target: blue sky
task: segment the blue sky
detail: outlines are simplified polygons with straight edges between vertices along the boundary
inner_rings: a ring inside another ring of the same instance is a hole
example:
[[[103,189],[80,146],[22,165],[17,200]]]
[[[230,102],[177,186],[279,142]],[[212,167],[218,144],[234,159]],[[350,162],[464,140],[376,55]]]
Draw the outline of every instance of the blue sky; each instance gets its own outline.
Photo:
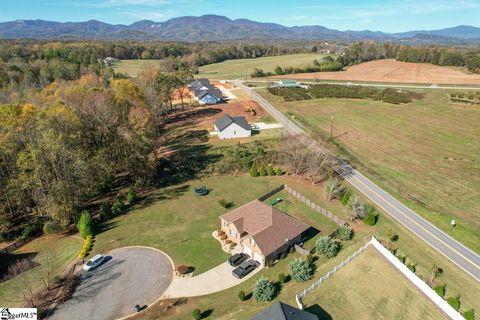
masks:
[[[365,29],[395,32],[423,29],[436,29],[464,24],[480,27],[480,0],[447,1],[443,0],[389,0],[385,1],[363,0],[334,1],[294,0],[215,0],[211,1],[201,0],[0,0],[0,21],[23,19],[38,19],[60,21],[82,21],[94,19],[117,24],[129,24],[135,21],[145,19],[157,21],[164,21],[170,18],[187,15],[217,14],[226,16],[233,19],[244,18],[265,22],[274,22],[289,26],[317,24],[341,30],[361,30]]]

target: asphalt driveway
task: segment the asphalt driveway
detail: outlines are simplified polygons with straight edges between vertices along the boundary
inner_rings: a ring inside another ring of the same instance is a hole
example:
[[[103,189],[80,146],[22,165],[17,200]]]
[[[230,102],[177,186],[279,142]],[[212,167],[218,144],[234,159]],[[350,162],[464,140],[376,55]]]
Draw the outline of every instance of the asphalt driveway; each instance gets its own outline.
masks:
[[[114,250],[106,254],[108,260],[94,271],[88,272],[81,272],[82,281],[70,300],[60,306],[50,319],[61,320],[67,319],[72,320],[110,320],[129,315],[135,312],[134,305],[149,305],[156,301],[164,292],[171,282],[173,273],[171,261],[168,256],[154,249],[139,247],[128,247]]]
[[[262,266],[258,267],[245,277],[241,279],[235,278],[232,274],[233,267],[228,264],[228,262],[225,262],[203,273],[193,277],[174,277],[170,285],[163,295],[164,298],[168,298],[191,297],[205,295],[221,291],[235,286],[249,279],[262,269]]]

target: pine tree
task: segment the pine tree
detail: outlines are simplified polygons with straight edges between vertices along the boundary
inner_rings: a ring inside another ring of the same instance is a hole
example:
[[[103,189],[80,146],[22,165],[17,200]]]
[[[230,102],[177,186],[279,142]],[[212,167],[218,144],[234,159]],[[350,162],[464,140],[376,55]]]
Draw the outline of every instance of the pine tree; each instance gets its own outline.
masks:
[[[259,172],[260,176],[264,177],[262,176],[267,176],[267,172],[264,166],[262,165],[260,168],[260,174]]]
[[[258,177],[258,173],[257,168],[255,163],[252,163],[252,165],[249,172],[251,177]]]

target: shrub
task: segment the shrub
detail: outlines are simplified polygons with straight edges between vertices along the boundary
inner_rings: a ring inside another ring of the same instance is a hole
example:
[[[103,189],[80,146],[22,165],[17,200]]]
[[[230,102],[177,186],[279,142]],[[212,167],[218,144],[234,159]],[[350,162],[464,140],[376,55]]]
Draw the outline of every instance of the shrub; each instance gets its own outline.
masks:
[[[286,283],[287,281],[287,277],[284,273],[280,273],[278,276],[278,282],[282,283]]]
[[[258,177],[259,174],[258,173],[257,168],[255,163],[252,163],[249,173],[251,177]]]
[[[275,172],[272,166],[270,164],[267,168],[267,175],[270,176],[274,176],[275,174]]]
[[[226,234],[222,234],[220,237],[221,240],[223,240],[227,239],[227,235]]]
[[[351,197],[351,193],[349,191],[345,191],[342,196],[341,199],[341,201],[342,205],[347,206],[350,198]]]
[[[288,267],[289,273],[293,280],[297,282],[303,282],[307,281],[312,278],[313,272],[313,268],[311,264],[310,264],[305,260],[299,259],[301,258],[297,258],[290,262]]]
[[[462,313],[462,316],[467,320],[475,320],[475,311],[474,309],[470,309]]]
[[[414,263],[410,262],[406,265],[414,274],[416,271],[416,265]]]
[[[43,233],[47,235],[61,231],[61,226],[55,221],[47,221],[43,226]]]
[[[327,181],[326,188],[326,189],[328,196],[328,200],[330,201],[334,199],[338,199],[340,198],[342,194],[344,189],[340,182],[337,178],[332,178]]]
[[[457,311],[459,311],[461,303],[460,300],[459,296],[454,296],[446,299],[446,300],[450,305],[451,306]]]
[[[85,210],[81,212],[80,217],[76,225],[81,237],[86,240],[87,236],[92,236],[93,234],[93,228],[91,216],[89,212]]]
[[[22,231],[19,238],[23,240],[30,238],[32,236],[36,235],[42,231],[41,227],[42,226],[37,223],[23,223],[20,227]]]
[[[242,290],[238,293],[238,297],[240,301],[245,301],[246,299],[246,295],[244,290]]]
[[[398,253],[397,258],[398,260],[404,264],[406,260],[406,256],[399,254]]]
[[[278,176],[284,175],[283,174],[283,170],[279,167],[278,166],[275,170],[275,175]]]
[[[446,285],[444,284],[439,284],[435,286],[434,285],[433,289],[437,294],[443,298],[445,295],[446,289]]]
[[[192,317],[196,320],[200,320],[202,318],[202,314],[199,308],[195,308],[192,313]]]
[[[79,254],[79,258],[81,259],[85,258],[85,257],[88,253],[90,251],[92,239],[92,236],[87,236],[86,239],[85,239],[80,252]]]
[[[133,205],[138,199],[136,192],[131,187],[128,189],[127,196],[127,202],[129,205]]]
[[[311,96],[309,95],[307,90],[303,88],[273,88],[271,87],[267,89],[271,94],[275,95],[280,96],[286,101],[306,100],[311,99]]]
[[[385,234],[388,239],[392,241],[397,241],[399,237],[398,234],[394,233],[394,231],[391,228],[387,229],[387,230]]]
[[[317,252],[324,255],[328,258],[332,258],[336,256],[340,249],[340,246],[338,242],[334,240],[327,236],[325,236],[320,238],[316,241],[315,246]]]
[[[351,240],[353,235],[353,230],[348,228],[347,226],[343,226],[339,228],[337,232],[338,237],[342,240]]]
[[[112,212],[111,207],[104,203],[104,204],[101,205],[100,210],[100,216],[102,220],[107,220],[111,218],[112,216]]]
[[[231,202],[227,201],[228,200],[221,198],[223,199],[218,200],[218,202],[222,207],[226,208],[230,208],[232,204]]]
[[[267,176],[267,172],[264,166],[262,165],[261,165],[259,173],[259,175],[263,177],[263,176]]]
[[[378,219],[378,214],[375,214],[374,212],[370,212],[362,219],[364,223],[370,226],[371,226],[375,225]]]
[[[111,211],[113,215],[118,215],[122,213],[124,211],[125,207],[125,206],[122,199],[118,197],[117,197],[114,202],[111,208]]]
[[[265,302],[273,300],[273,299],[275,295],[275,287],[273,283],[269,281],[266,277],[262,276],[263,277],[259,278],[255,284],[255,287],[253,292],[253,296],[257,302]]]

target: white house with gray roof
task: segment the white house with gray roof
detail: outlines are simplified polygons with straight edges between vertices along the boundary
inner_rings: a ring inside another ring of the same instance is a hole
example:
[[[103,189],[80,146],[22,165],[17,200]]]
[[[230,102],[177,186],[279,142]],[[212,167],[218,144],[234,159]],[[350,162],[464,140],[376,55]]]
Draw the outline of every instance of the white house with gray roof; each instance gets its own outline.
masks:
[[[220,139],[227,139],[238,138],[251,137],[251,125],[247,121],[245,117],[232,117],[227,114],[222,117],[216,121],[214,127],[215,131]]]

